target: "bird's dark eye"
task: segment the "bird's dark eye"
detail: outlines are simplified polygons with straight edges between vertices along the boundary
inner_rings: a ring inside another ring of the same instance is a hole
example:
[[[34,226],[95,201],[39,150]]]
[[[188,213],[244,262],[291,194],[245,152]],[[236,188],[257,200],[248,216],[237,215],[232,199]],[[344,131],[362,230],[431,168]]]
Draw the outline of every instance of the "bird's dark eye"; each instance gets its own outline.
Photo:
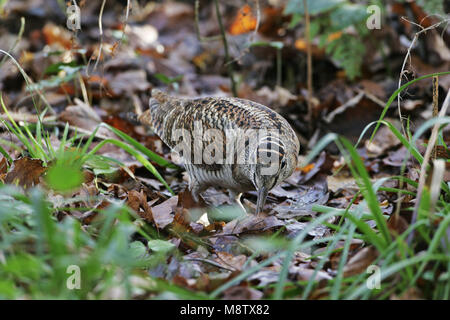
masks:
[[[286,166],[286,161],[283,159],[281,163],[281,169],[284,169]]]

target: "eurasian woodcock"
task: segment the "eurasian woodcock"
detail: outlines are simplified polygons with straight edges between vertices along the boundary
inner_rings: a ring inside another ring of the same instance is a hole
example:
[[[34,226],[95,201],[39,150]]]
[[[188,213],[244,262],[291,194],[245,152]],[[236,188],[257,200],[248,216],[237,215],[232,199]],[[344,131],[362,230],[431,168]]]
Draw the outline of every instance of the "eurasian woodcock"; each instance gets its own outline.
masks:
[[[176,98],[154,88],[149,103],[149,109],[137,118],[144,124],[149,125],[164,142],[181,156],[189,177],[189,184],[194,200],[198,201],[199,193],[210,187],[222,187],[229,190],[230,194],[241,207],[240,198],[242,192],[257,190],[257,214],[262,211],[269,191],[290,176],[296,167],[300,145],[295,132],[283,117],[264,105],[246,99],[209,97],[193,99]]]

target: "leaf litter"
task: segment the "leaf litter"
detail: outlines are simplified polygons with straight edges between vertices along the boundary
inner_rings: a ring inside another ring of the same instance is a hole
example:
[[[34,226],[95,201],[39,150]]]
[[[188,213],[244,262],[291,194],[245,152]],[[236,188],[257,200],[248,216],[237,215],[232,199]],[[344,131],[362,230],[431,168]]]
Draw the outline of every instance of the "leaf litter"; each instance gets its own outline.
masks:
[[[96,155],[113,158],[123,163],[125,167],[102,160],[88,162],[83,166],[84,180],[78,189],[65,196],[49,190],[49,198],[58,216],[73,217],[87,227],[101,217],[101,210],[118,201],[127,205],[136,215],[136,221],[155,229],[159,239],[141,239],[134,249],[145,254],[161,254],[160,263],[147,269],[150,276],[167,280],[193,291],[212,292],[244,271],[271,256],[273,252],[257,254],[245,244],[250,237],[282,237],[293,239],[321,214],[314,207],[326,205],[338,209],[355,209],[362,199],[357,193],[358,188],[347,167],[331,146],[306,166],[297,168],[292,176],[270,192],[264,213],[258,216],[237,214],[224,190],[209,189],[199,203],[195,203],[180,170],[155,166],[175,192],[173,196],[138,161],[115,145],[106,145]],[[105,30],[103,55],[98,58],[97,4],[91,2],[83,8],[84,20],[83,35],[77,38],[66,29],[53,23],[46,22],[41,30],[35,29],[21,43],[21,51],[14,54],[37,80],[36,88],[45,89],[44,95],[56,109],[58,122],[49,124],[60,129],[53,138],[61,139],[62,123],[91,132],[101,123],[105,122],[135,138],[145,147],[169,160],[177,160],[163,143],[143,127],[130,122],[123,114],[147,108],[150,88],[158,87],[183,95],[230,95],[229,80],[223,76],[224,52],[219,42],[199,43],[196,38],[193,6],[178,2],[160,3],[154,9],[144,8],[132,18],[136,20],[125,28],[125,42],[115,47],[119,35],[124,31],[115,18],[120,13],[116,7],[108,8],[103,22]],[[248,98],[268,105],[285,116],[297,131],[301,141],[306,142],[316,133],[337,132],[356,142],[359,134],[368,123],[377,119],[381,111],[378,101],[385,101],[393,90],[390,81],[378,82],[376,74],[351,85],[336,72],[328,79],[319,79],[313,113],[317,123],[312,133],[305,127],[305,90],[286,83],[286,87],[277,85],[270,67],[276,54],[274,48],[255,48],[242,55],[238,52],[232,52],[246,79],[239,92],[241,98]],[[358,150],[373,180],[399,171],[408,152],[387,127],[382,127],[372,142],[365,141],[364,148]],[[254,10],[247,5],[229,10],[225,18],[234,51],[251,33],[259,39],[280,40],[280,36],[270,34],[270,29],[285,19],[280,8],[270,6],[265,9],[259,30],[254,34],[257,23]],[[3,142],[9,139],[2,125],[1,144],[14,160],[10,164],[4,155],[0,160],[0,179],[3,183],[17,185],[27,189],[38,185],[49,188],[42,180],[47,170],[42,161],[25,156],[21,157]],[[271,286],[278,281],[282,261],[278,259],[223,292],[222,299],[262,299],[274,292]],[[314,252],[297,251],[289,266],[288,279],[294,283],[314,279],[319,282],[333,279],[341,257],[341,251],[332,254],[319,271],[315,270],[321,258]],[[0,87],[6,103],[25,119],[37,118],[24,86],[11,86],[11,79],[18,79],[18,72],[7,61],[0,74]],[[344,277],[360,274],[377,258],[377,250],[358,239],[351,239],[349,258],[344,266]],[[393,236],[399,235],[409,226],[410,216],[404,211],[398,216],[392,214],[395,193],[379,190],[378,195],[385,214],[389,216],[388,227]],[[29,1],[30,6],[21,5],[21,1],[8,1],[7,8],[12,16],[27,13],[42,24],[46,17],[39,8],[49,12],[53,10],[51,2]],[[401,107],[414,118],[423,119],[423,112],[428,110],[424,102],[428,100],[427,88],[416,86],[413,97],[408,97]],[[282,51],[283,60],[304,58],[300,39],[289,33],[282,40],[287,48]],[[202,31],[210,36],[220,31],[210,14],[213,6],[205,6],[200,25]],[[307,239],[320,239],[334,234],[330,225],[338,225],[337,219],[330,219],[326,224],[317,226],[308,232]],[[327,74],[331,68],[322,51],[313,51],[319,74]],[[417,164],[411,157],[406,163],[409,178],[418,182]],[[244,205],[248,211],[254,210],[256,193],[245,194]],[[11,29],[1,27],[0,43],[12,37]],[[89,67],[90,74],[80,73],[86,55],[93,60]],[[118,138],[111,131],[100,127],[98,135],[107,138]],[[98,61],[102,68],[95,70],[91,66]],[[310,295],[320,297],[320,287]],[[406,292],[411,297],[421,296],[416,292]],[[431,65],[420,63],[430,73]],[[441,157],[449,159],[444,150],[440,150]],[[402,200],[406,207],[411,200],[406,197]],[[308,147],[302,143],[302,157]],[[305,78],[295,79],[304,86]],[[62,61],[73,63],[70,69]]]

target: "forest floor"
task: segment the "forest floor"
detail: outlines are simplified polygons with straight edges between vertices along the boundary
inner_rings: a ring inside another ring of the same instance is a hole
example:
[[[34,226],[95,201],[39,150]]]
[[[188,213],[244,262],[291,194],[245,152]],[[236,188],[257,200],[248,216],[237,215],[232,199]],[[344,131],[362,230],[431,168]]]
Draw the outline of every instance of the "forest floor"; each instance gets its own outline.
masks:
[[[450,36],[448,16],[427,16],[428,8],[412,3],[393,2],[383,10],[380,29],[368,30],[366,6],[338,0],[334,6],[311,5],[309,18],[304,17],[303,1],[232,1],[218,5],[220,24],[214,1],[198,1],[198,15],[192,1],[79,1],[81,28],[70,30],[77,20],[67,20],[65,1],[0,1],[0,235],[0,298],[163,299],[285,299],[450,299],[450,143],[448,111],[450,80]],[[255,216],[256,191],[242,195],[247,216],[232,206],[226,190],[210,188],[196,204],[187,188],[188,179],[179,159],[148,127],[131,122],[126,114],[146,111],[153,87],[179,97],[236,96],[265,104],[286,118],[296,132],[300,142],[299,164],[292,176],[270,192],[263,214]],[[64,285],[74,269],[80,271],[81,279],[73,278]],[[307,27],[311,30],[312,42],[305,37]]]

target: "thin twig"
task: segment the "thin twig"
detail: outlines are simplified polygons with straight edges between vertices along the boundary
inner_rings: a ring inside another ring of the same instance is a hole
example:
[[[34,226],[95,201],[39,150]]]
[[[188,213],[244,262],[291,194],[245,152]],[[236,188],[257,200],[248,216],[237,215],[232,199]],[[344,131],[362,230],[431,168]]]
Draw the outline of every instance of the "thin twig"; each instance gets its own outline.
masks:
[[[122,44],[125,37],[125,34],[128,23],[129,14],[131,6],[130,5],[130,0],[127,0],[127,4],[125,18],[123,25],[123,28],[121,38],[118,44],[118,46],[116,50],[118,50]]]
[[[433,79],[433,110],[432,115],[433,117],[437,117],[438,115],[439,109],[438,111],[439,95],[439,80],[438,76],[434,76]],[[437,154],[437,150],[436,146],[433,147],[432,156],[432,160],[436,160]]]
[[[8,51],[12,53],[18,44],[21,40],[24,32],[25,26],[25,18],[23,17],[21,17],[20,22],[21,20],[21,25],[16,39],[15,41]],[[7,58],[6,54],[2,59],[0,63],[0,69],[2,66]]]
[[[199,13],[199,9],[200,3],[199,5],[199,0],[196,0],[194,6],[194,12],[195,28],[197,37],[200,42],[216,41],[221,40],[222,36],[220,35],[213,36],[207,37],[202,36],[200,32]]]
[[[250,49],[255,41],[255,40],[257,36],[260,24],[261,17],[259,0],[255,0],[256,16],[256,25],[247,42],[248,43],[244,49],[240,50],[240,54],[236,58],[226,63],[231,63],[240,62],[243,57],[250,52]],[[278,57],[278,52],[277,54],[277,59]]]
[[[78,79],[80,84],[80,88],[82,93],[83,99],[85,103],[86,104],[90,106],[87,90],[87,89],[81,74],[82,73],[78,72]]]
[[[14,121],[18,123],[20,122],[29,123],[35,123],[39,122],[39,115],[15,112],[10,111],[9,114]],[[43,123],[49,122],[53,121],[57,121],[57,116],[47,116],[41,119]],[[7,120],[10,118],[5,114],[0,114],[0,119],[3,120]],[[4,127],[2,123],[0,123],[0,127]]]
[[[107,0],[103,0],[102,3],[100,10],[98,22],[99,27],[100,41],[100,45],[98,54],[96,58],[96,61],[94,65],[93,71],[95,71],[97,69],[98,63],[101,58],[102,51],[103,47],[103,37],[102,18],[104,9],[106,1]],[[89,78],[89,66],[92,59],[92,54],[91,57],[89,59],[86,69],[86,74]]]
[[[312,99],[313,93],[312,76],[313,72],[311,43],[310,34],[310,17],[308,9],[307,0],[303,0],[305,14],[306,32],[307,56],[307,81],[308,95],[307,99],[308,113],[307,121],[308,119],[308,126],[311,133],[312,129],[313,112]]]
[[[222,265],[214,261],[208,259],[200,258],[188,257],[183,258],[188,261],[196,261],[206,263],[225,270],[233,272],[237,270],[234,268],[230,268]]]
[[[35,84],[25,71],[20,65],[17,61],[10,53],[0,49],[0,53],[2,53],[9,57],[13,62],[19,70],[19,71],[22,75],[26,83],[28,89],[31,85],[35,85]],[[47,100],[44,95],[38,87],[36,85],[35,92],[37,93],[48,109],[52,114],[56,114],[56,113]],[[34,94],[30,94],[34,105],[36,106],[37,104],[34,98]],[[39,114],[39,110],[37,110],[38,112]]]
[[[100,46],[98,56],[95,63],[94,68],[94,70],[96,70],[98,63],[101,58],[103,43],[103,36],[102,19],[103,13],[106,2],[106,0],[103,0],[100,11],[99,15],[99,19],[98,21],[99,25],[100,41]]]
[[[260,5],[259,0],[255,0],[256,16],[256,25],[254,31],[251,35],[250,39],[249,40],[250,43],[254,42],[255,39],[257,35],[260,24],[261,17],[260,10]]]
[[[276,71],[277,69],[276,76],[276,82],[278,87],[281,87],[282,85],[282,48],[276,48]]]
[[[234,74],[233,65],[230,63],[227,64],[227,62],[230,61],[229,51],[227,39],[220,12],[219,4],[218,0],[214,0],[216,12],[217,17],[219,26],[221,32],[222,40],[224,46],[225,58],[225,62],[227,65],[228,73],[230,79],[231,85],[231,89],[234,96],[237,97],[237,88],[236,83],[234,78]]]

